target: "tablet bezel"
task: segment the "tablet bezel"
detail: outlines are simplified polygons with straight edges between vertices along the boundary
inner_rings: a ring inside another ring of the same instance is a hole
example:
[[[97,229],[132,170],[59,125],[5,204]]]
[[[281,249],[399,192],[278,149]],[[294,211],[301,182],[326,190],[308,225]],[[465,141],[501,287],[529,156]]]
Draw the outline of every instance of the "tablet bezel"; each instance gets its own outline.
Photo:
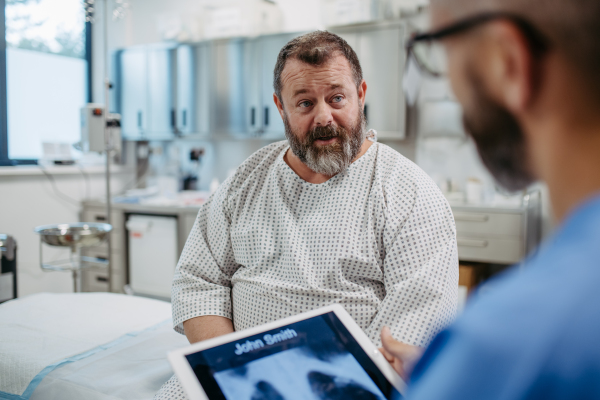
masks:
[[[186,393],[190,399],[210,400],[206,394],[187,359],[187,355],[252,336],[287,325],[332,312],[334,313],[389,382],[404,396],[406,384],[367,336],[343,307],[338,304],[328,306],[268,323],[263,325],[236,332],[206,340],[168,353],[168,359]]]

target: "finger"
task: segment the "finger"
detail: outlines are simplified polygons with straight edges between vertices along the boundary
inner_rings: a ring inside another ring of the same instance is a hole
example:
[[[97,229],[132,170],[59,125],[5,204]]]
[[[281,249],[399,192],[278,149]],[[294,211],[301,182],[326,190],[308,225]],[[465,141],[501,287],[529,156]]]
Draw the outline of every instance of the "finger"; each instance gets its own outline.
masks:
[[[394,350],[398,347],[397,345],[401,343],[397,341],[393,338],[390,328],[386,326],[385,325],[382,329],[381,333],[381,337],[383,348],[389,352],[394,353]]]
[[[379,350],[387,361],[390,363],[392,363],[394,359],[394,357],[388,352],[383,348],[379,348]]]
[[[389,327],[387,326],[383,326],[381,332],[382,337],[383,335],[387,336],[391,336],[391,331]]]
[[[410,356],[413,350],[413,346],[400,342],[394,339],[390,334],[388,335],[382,332],[381,338],[383,348],[392,355],[397,358],[403,359]]]
[[[385,343],[390,343],[391,340],[394,340],[392,336],[390,328],[388,326],[384,326],[381,331],[381,334],[380,334],[382,342],[382,346]],[[386,346],[384,345],[383,347],[385,348]]]

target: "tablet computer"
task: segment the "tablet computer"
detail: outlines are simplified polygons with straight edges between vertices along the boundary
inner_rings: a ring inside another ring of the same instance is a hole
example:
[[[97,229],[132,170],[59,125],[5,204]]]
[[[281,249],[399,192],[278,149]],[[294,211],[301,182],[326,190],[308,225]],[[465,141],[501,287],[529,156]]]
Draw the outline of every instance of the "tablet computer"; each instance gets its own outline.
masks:
[[[332,305],[264,325],[200,342],[169,353],[168,358],[186,393],[193,400],[240,400],[351,399],[372,400],[401,399],[405,386],[404,382],[342,306]]]

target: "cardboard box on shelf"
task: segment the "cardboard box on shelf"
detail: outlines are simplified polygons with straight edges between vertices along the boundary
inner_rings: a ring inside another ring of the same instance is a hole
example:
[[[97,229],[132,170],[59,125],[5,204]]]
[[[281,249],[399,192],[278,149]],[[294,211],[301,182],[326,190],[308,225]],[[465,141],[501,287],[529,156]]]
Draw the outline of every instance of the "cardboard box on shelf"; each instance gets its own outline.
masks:
[[[476,265],[465,264],[461,263],[459,266],[459,286],[465,286],[469,295],[480,281],[480,273]]]

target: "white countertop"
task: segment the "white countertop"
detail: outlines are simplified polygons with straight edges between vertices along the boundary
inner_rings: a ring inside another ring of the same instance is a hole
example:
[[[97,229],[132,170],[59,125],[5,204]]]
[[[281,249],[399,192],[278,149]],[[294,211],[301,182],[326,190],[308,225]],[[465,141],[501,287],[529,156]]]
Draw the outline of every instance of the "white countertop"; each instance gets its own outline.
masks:
[[[10,176],[39,175],[43,175],[45,171],[53,175],[81,174],[82,171],[88,174],[105,174],[105,166],[81,166],[77,165],[59,166],[42,167],[38,165],[20,165],[18,166],[4,166],[0,167],[0,176]],[[111,173],[133,173],[134,169],[124,166],[118,165],[111,166]]]
[[[197,213],[201,204],[185,204],[167,203],[161,204],[160,202],[150,203],[119,203],[112,203],[112,208],[118,210],[122,210],[126,212],[143,212],[169,214],[186,213]],[[476,205],[470,204],[449,204],[454,211],[481,213],[493,212],[504,213],[521,213],[525,211],[525,207],[512,207],[481,204]],[[101,199],[89,199],[83,201],[82,204],[85,207],[89,207],[104,208],[106,203]]]
[[[128,203],[112,203],[112,209],[117,210],[121,210],[125,212],[144,212],[158,214],[169,214],[190,213],[197,214],[201,204],[186,205],[184,204],[150,204]],[[100,199],[90,199],[82,201],[82,206],[85,208],[89,207],[100,208],[106,207],[105,201]]]

